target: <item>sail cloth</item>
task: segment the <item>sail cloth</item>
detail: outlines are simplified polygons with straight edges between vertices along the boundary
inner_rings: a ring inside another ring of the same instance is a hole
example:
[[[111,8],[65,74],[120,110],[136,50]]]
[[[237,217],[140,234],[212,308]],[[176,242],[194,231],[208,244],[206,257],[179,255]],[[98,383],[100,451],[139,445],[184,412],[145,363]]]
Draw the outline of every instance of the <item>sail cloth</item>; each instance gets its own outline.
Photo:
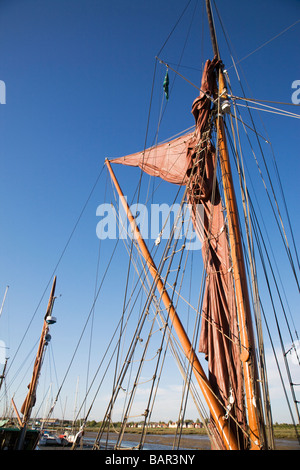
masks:
[[[140,167],[143,171],[152,176],[157,176],[170,183],[181,185],[185,185],[188,180],[187,172],[190,165],[190,159],[187,154],[188,152],[188,145],[194,133],[190,133],[175,139],[134,154],[111,160],[111,163],[119,163],[123,165],[127,165],[136,167]]]
[[[244,413],[242,380],[234,288],[230,260],[229,248],[224,217],[224,213],[215,174],[216,165],[215,150],[210,139],[210,126],[211,98],[215,84],[215,69],[218,64],[216,57],[213,61],[207,61],[203,72],[200,95],[193,103],[192,110],[196,123],[195,132],[186,135],[138,153],[111,160],[111,163],[115,163],[139,167],[150,175],[159,177],[168,182],[180,185],[186,185],[188,202],[192,205],[192,218],[196,233],[201,232],[197,220],[197,204],[202,204],[204,211],[204,218],[202,222],[202,239],[204,230],[204,239],[202,247],[202,254],[206,271],[206,284],[202,307],[202,323],[201,327],[199,351],[204,353],[208,363],[210,383],[214,392],[223,405],[229,409],[242,426],[244,422]]]

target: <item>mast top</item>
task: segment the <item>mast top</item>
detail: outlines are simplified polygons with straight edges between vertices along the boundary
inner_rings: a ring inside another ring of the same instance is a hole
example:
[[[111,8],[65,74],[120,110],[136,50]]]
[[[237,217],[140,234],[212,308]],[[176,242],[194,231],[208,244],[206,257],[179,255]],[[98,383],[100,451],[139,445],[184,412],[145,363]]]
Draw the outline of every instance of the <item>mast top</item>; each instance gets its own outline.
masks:
[[[216,34],[213,18],[212,13],[210,0],[206,0],[206,8],[208,17],[208,21],[209,25],[211,38],[214,55],[215,56],[220,60],[220,56],[219,51]]]

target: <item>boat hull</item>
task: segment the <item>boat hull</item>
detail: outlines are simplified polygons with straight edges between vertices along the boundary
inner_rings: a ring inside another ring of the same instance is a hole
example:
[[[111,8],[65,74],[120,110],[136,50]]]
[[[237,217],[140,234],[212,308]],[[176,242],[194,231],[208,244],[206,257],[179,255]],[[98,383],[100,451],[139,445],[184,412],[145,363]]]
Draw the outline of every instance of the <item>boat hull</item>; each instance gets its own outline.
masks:
[[[0,429],[0,450],[17,450],[18,443],[21,431],[20,429],[11,427],[11,428]],[[34,450],[37,446],[41,432],[38,430],[27,429],[26,434],[22,450]]]

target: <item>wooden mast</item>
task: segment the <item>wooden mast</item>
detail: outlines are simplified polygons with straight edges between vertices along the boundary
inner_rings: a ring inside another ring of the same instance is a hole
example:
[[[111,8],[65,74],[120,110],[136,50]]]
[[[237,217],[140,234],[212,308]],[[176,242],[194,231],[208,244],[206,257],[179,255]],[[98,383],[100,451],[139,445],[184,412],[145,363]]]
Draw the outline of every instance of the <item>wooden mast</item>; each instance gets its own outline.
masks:
[[[254,450],[261,448],[258,413],[258,404],[256,405],[257,396],[256,391],[256,365],[254,347],[254,339],[246,274],[238,215],[236,199],[228,151],[223,118],[221,113],[218,118],[218,143],[220,158],[220,163],[228,221],[229,235],[236,295],[241,347],[241,359],[243,367],[246,399],[247,404],[250,439],[250,448]],[[214,55],[220,59],[216,36],[211,9],[210,0],[206,0],[206,6],[211,37]],[[226,89],[222,66],[219,66],[219,99],[226,97]]]
[[[133,231],[133,235],[137,242],[151,274],[154,280],[155,285],[159,292],[162,300],[165,306],[170,320],[177,334],[186,356],[192,367],[197,381],[203,394],[225,446],[229,450],[238,450],[238,445],[234,434],[228,425],[228,421],[224,419],[224,410],[216,398],[211,389],[209,382],[193,348],[168,294],[161,279],[156,266],[146,245],[125,198],[118,182],[111,167],[109,160],[106,159],[106,164],[123,206]]]
[[[23,405],[21,409],[23,416],[20,436],[18,444],[18,450],[21,450],[23,448],[27,427],[30,417],[32,409],[35,403],[36,397],[36,391],[39,377],[43,360],[45,348],[47,344],[47,336],[49,329],[49,323],[51,323],[51,315],[55,299],[56,276],[55,275],[49,299],[46,313],[44,319],[43,326],[33,371],[32,378],[28,388],[29,390]]]

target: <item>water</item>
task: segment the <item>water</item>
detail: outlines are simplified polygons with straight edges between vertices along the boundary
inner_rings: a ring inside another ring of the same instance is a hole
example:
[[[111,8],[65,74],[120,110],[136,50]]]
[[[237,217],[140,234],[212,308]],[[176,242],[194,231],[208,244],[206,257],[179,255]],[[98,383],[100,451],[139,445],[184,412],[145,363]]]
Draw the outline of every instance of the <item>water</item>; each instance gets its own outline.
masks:
[[[158,451],[162,450],[171,451],[177,450],[173,448],[174,436],[173,434],[158,435],[160,434],[152,435],[148,434],[143,449],[149,451],[154,450]],[[180,442],[180,450],[211,450],[211,445],[208,436],[192,434],[190,435],[183,435]],[[276,450],[300,450],[300,445],[296,440],[280,439],[275,439],[275,446]],[[125,434],[125,438],[122,443],[122,449],[134,449],[139,443],[140,435],[127,433],[129,434]],[[93,432],[86,432],[83,441],[83,450],[91,449],[94,443],[97,433]],[[106,448],[113,450],[116,441],[117,435],[111,432],[107,441],[108,447]],[[70,447],[61,448],[56,448],[44,446],[39,446],[39,450],[49,450],[51,449],[70,450]],[[101,441],[104,450],[106,443],[106,437],[105,435]]]
[[[173,450],[174,434],[168,434],[162,435],[156,434],[158,435],[147,435],[145,444],[143,448],[145,450]],[[211,446],[209,438],[205,435],[189,434],[191,435],[183,435],[181,441],[180,450],[210,450]],[[279,439],[275,439],[275,446],[276,450],[300,450],[300,446],[297,440]],[[131,440],[123,440],[122,447],[127,448],[132,448],[138,445],[139,441],[139,435],[133,434],[128,434]],[[93,445],[96,433],[87,433],[84,439],[85,444]],[[117,438],[110,438],[115,435],[109,436],[108,444],[112,449]],[[106,442],[103,439],[103,444]],[[126,439],[126,433],[124,438]]]

